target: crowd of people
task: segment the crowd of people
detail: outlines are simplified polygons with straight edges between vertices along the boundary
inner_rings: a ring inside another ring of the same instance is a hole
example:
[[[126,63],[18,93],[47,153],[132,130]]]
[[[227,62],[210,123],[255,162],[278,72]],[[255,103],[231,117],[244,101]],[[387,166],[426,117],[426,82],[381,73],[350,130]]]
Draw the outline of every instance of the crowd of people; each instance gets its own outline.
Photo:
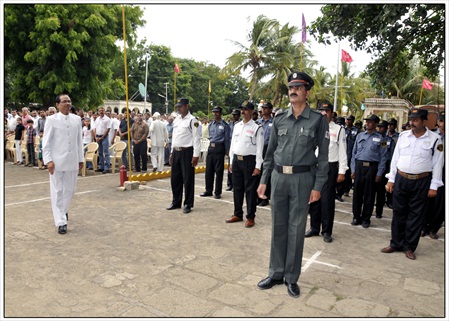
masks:
[[[370,228],[372,216],[382,220],[384,205],[393,210],[390,245],[380,250],[384,253],[403,252],[408,259],[414,260],[420,237],[428,235],[432,239],[437,239],[439,230],[444,222],[444,113],[438,114],[438,128],[426,128],[427,110],[413,108],[402,132],[397,132],[397,119],[380,120],[377,115],[370,115],[356,122],[354,115],[339,118],[329,100],[318,101],[314,109],[309,104],[310,89],[315,85],[313,79],[304,72],[292,72],[288,77],[290,106],[285,111],[275,107],[269,102],[263,102],[257,107],[251,101],[245,101],[224,121],[222,107],[216,106],[212,109],[213,120],[199,119],[192,115],[189,98],[179,98],[176,104],[177,113],[169,115],[132,112],[118,115],[100,106],[97,111],[75,110],[68,95],[58,95],[55,107],[29,113],[28,107],[18,111],[5,109],[5,143],[8,135],[14,135],[17,159],[15,165],[37,166],[34,151],[38,150],[37,156],[54,176],[50,179],[53,211],[58,233],[67,233],[68,207],[76,180],[73,176],[82,162],[82,148],[93,141],[98,143],[98,172],[108,173],[110,169],[110,146],[116,142],[116,138],[125,143],[131,142],[132,157],[129,165],[126,149],[121,159],[127,170],[132,166],[135,172],[147,172],[149,141],[151,141],[151,162],[153,172],[162,171],[164,166],[171,166],[171,179],[172,201],[167,210],[181,209],[184,214],[190,213],[194,205],[194,169],[198,165],[202,140],[207,140],[205,191],[199,196],[221,198],[226,158],[228,162],[226,191],[233,191],[234,213],[225,223],[236,223],[244,221],[243,203],[246,198],[245,228],[252,228],[255,224],[257,206],[271,205],[273,227],[268,277],[259,282],[258,287],[263,290],[285,282],[290,296],[298,297],[300,293],[297,283],[300,275],[303,248],[305,238],[321,235],[326,243],[332,243],[335,202],[348,200],[352,189],[352,225]],[[57,144],[62,145],[59,122],[67,122],[67,128],[78,127],[82,140],[71,143],[73,150],[61,151]],[[26,164],[22,158],[21,146],[25,138],[29,156]],[[64,202],[58,202],[61,185],[68,191]],[[57,160],[55,151],[64,155],[65,160]],[[310,228],[306,229],[307,215],[310,215]],[[69,176],[53,174],[70,172]],[[65,162],[74,165],[66,169]],[[66,155],[71,155],[74,160],[69,161]]]

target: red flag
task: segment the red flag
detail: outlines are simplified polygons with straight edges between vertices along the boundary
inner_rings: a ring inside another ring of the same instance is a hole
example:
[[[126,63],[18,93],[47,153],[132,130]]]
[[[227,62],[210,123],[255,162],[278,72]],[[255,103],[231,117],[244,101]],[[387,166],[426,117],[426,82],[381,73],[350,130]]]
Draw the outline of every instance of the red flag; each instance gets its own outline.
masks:
[[[349,54],[349,53],[342,49],[342,61],[350,63],[354,60],[352,58]]]
[[[305,18],[303,13],[302,16],[302,42],[305,43],[306,41],[306,23]]]
[[[174,71],[177,73],[180,73],[180,70],[177,64],[175,63],[174,67]]]
[[[433,86],[431,82],[425,78],[424,77],[422,84],[422,88],[430,90],[432,90],[432,86]]]

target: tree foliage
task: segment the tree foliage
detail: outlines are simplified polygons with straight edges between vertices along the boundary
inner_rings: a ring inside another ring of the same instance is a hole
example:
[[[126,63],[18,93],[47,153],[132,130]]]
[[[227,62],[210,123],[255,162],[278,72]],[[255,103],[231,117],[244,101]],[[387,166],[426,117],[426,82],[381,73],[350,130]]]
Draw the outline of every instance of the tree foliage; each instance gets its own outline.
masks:
[[[366,51],[375,57],[375,61],[369,65],[367,69],[368,75],[372,78],[372,82],[378,89],[391,86],[393,82],[408,73],[406,60],[412,60],[414,56],[418,56],[426,69],[425,74],[430,77],[437,77],[440,69],[444,62],[445,46],[445,4],[332,4],[323,6],[321,10],[323,16],[319,17],[311,26],[310,31],[319,42],[330,44],[333,37],[335,41],[347,39],[351,42],[353,49]]]
[[[54,104],[54,96],[60,93],[69,93],[76,106],[85,107],[89,105],[99,106],[106,97],[115,97],[124,92],[123,78],[113,78],[113,64],[123,55],[116,41],[123,39],[122,10],[120,5],[74,4],[58,4],[14,5],[5,5],[5,58],[8,62],[6,71],[14,75],[11,98],[15,100],[39,102],[46,106]],[[146,22],[142,19],[143,12],[136,6],[125,6],[127,39],[128,45],[132,45],[135,37],[135,29]]]

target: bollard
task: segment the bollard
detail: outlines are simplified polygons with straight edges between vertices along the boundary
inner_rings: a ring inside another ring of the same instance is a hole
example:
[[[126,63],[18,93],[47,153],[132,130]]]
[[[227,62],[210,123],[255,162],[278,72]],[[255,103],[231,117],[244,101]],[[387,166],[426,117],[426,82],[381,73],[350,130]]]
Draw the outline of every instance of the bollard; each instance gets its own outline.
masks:
[[[121,187],[124,186],[124,182],[128,180],[127,173],[126,169],[124,165],[123,164],[120,168],[120,185]]]

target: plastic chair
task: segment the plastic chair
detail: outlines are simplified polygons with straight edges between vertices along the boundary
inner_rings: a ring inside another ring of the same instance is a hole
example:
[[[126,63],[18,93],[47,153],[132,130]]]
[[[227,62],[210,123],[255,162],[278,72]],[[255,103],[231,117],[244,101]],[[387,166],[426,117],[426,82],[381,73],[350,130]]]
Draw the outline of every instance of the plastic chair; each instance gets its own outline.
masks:
[[[200,156],[201,161],[205,161],[207,157],[208,148],[210,143],[210,140],[206,138],[201,138]]]
[[[123,152],[126,147],[127,144],[125,142],[119,141],[108,148],[114,150],[114,155],[112,156],[110,156],[111,168],[111,172],[114,173],[115,173],[115,169],[117,160],[120,167],[122,164],[122,156]]]
[[[86,165],[88,161],[92,162],[94,170],[97,170],[97,160],[96,153],[98,149],[99,145],[95,142],[90,143],[83,147],[86,151],[84,158],[82,172],[82,176],[86,176]]]
[[[13,135],[8,135],[7,138],[6,144],[5,146],[7,159],[11,159],[12,158],[13,163],[17,163],[17,159],[15,147],[15,136]]]

